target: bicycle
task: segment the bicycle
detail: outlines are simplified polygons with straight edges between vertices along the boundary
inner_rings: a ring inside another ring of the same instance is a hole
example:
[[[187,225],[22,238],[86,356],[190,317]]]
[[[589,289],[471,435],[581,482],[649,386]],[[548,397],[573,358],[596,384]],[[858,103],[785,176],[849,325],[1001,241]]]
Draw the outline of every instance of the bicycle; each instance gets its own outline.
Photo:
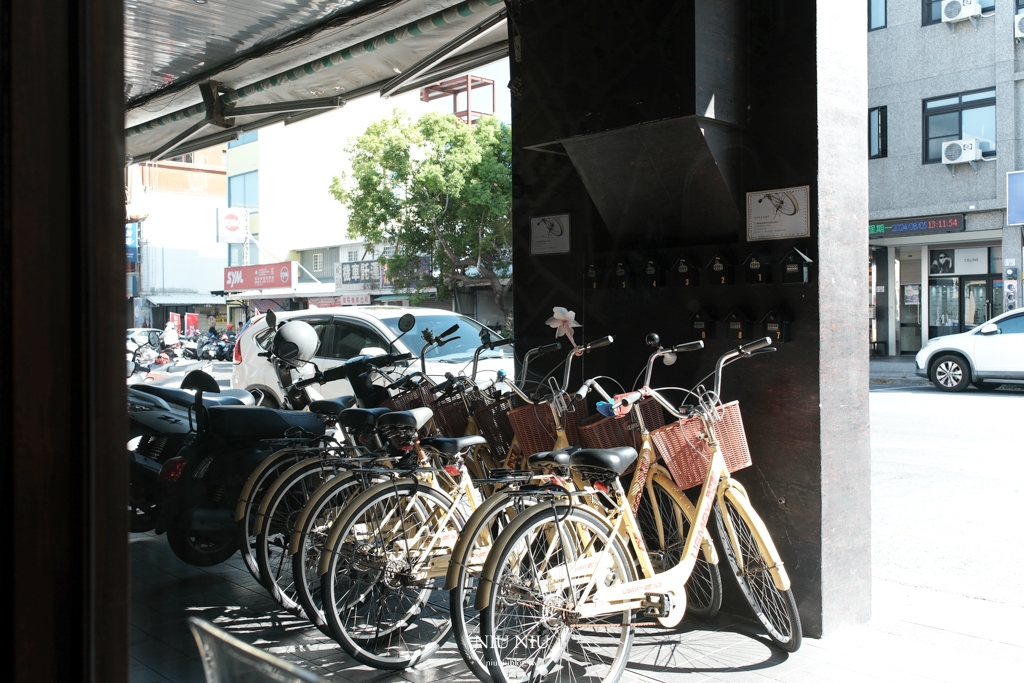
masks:
[[[683,414],[648,386],[616,398],[615,409],[624,413],[634,403],[649,395],[680,420],[695,420],[701,435],[696,446],[707,454],[708,464],[693,525],[687,536],[681,564],[659,575],[649,572],[650,560],[640,562],[641,576],[637,578],[633,558],[648,555],[641,533],[618,477],[638,458],[634,449],[582,449],[569,456],[570,465],[579,476],[591,481],[609,510],[605,515],[573,502],[587,491],[547,495],[546,501],[515,517],[495,541],[482,572],[475,607],[481,611],[481,632],[487,667],[495,683],[538,681],[548,678],[592,679],[615,683],[628,662],[638,612],[664,627],[675,627],[682,621],[686,608],[685,582],[693,569],[713,508],[727,559],[746,598],[774,643],[787,652],[798,650],[802,637],[799,617],[787,573],[764,524],[753,509],[742,486],[731,477],[722,453],[717,428],[725,408],[719,405],[721,374],[725,365],[771,346],[767,337],[727,353],[716,362],[714,391],[699,388],[693,393],[699,400]]]

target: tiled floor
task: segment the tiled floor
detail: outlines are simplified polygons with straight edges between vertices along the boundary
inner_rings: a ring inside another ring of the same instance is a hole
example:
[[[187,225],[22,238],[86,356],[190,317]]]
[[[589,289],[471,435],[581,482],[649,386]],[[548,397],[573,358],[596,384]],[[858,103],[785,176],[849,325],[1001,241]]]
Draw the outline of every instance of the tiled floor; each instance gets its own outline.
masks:
[[[870,626],[852,629],[823,640],[806,640],[800,652],[789,656],[774,649],[744,623],[734,623],[723,617],[713,624],[695,622],[681,632],[639,629],[625,680],[643,683],[714,680],[729,683],[780,681],[787,683],[888,681],[906,683],[929,681],[987,681],[1020,680],[1015,662],[1024,661],[1024,649],[1018,641],[969,637],[899,620],[873,622]],[[168,680],[183,683],[204,681],[196,646],[185,619],[196,614],[246,641],[328,678],[357,683],[429,683],[443,679],[458,683],[476,681],[462,663],[454,644],[449,642],[435,658],[418,668],[399,673],[382,672],[357,664],[346,656],[336,644],[307,623],[284,612],[251,577],[238,555],[222,565],[204,569],[187,566],[172,555],[164,538],[148,534],[132,535],[132,683],[149,683]]]

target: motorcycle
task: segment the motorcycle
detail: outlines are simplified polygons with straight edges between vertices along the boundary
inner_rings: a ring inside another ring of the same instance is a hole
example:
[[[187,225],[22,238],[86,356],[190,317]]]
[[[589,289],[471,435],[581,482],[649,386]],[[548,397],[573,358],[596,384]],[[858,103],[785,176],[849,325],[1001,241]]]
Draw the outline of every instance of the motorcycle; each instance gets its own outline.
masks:
[[[206,333],[200,337],[197,343],[197,355],[199,360],[218,360],[218,340],[215,334]]]
[[[317,369],[311,378],[293,382],[293,372],[300,366],[311,362],[320,343],[312,327],[301,321],[287,321],[278,326],[271,314],[267,323],[277,330],[269,351],[263,353],[276,367],[291,411],[254,406],[232,406],[215,403],[218,395],[225,393],[209,374],[196,370],[185,375],[181,388],[195,391],[194,404],[188,407],[188,433],[178,454],[164,461],[158,474],[160,509],[155,528],[156,534],[166,533],[171,549],[179,559],[196,566],[211,566],[227,560],[239,547],[238,523],[235,519],[235,507],[248,476],[261,461],[288,443],[310,444],[326,438],[325,416],[334,416],[357,403],[361,396],[368,402],[377,396],[360,378],[378,368],[408,359],[410,355],[359,356],[322,373]],[[311,386],[344,378],[355,379],[356,396],[326,401],[318,398]],[[416,320],[409,315],[408,330],[414,326]]]
[[[181,339],[181,354],[184,359],[193,360],[199,359],[198,350],[198,344],[196,336],[189,336]]]

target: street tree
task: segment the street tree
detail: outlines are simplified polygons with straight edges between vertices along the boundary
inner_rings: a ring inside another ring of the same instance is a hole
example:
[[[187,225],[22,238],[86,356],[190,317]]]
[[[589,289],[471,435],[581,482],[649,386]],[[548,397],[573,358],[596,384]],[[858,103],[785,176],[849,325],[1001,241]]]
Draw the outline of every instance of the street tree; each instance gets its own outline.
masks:
[[[390,117],[373,123],[345,149],[351,158],[351,172],[334,178],[329,192],[349,210],[348,235],[376,245],[395,245],[394,255],[380,258],[396,287],[419,292],[432,284],[443,297],[460,288],[486,283],[510,328],[512,312],[505,299],[512,285],[511,260],[511,128],[492,117],[484,117],[471,126],[450,115],[427,113],[415,122],[404,112],[396,109]],[[425,267],[425,257],[429,257],[429,268]]]

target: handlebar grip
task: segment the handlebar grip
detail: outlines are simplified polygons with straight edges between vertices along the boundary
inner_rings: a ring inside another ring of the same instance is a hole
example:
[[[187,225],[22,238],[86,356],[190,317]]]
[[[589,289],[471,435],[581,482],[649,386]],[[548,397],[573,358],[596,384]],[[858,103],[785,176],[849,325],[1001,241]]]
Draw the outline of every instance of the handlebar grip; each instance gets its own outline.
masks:
[[[454,379],[450,379],[446,381],[433,386],[430,390],[432,394],[437,394],[446,391],[451,388],[454,382]]]
[[[704,343],[701,339],[696,341],[680,344],[673,347],[671,351],[678,353],[699,350],[704,348]]]
[[[439,335],[438,334],[435,338],[439,339],[447,336],[456,332],[459,328],[458,322],[446,330]]]
[[[770,337],[764,337],[764,338],[756,340],[746,345],[741,345],[738,350],[742,355],[747,355],[772,345],[772,341]]]
[[[600,348],[612,344],[614,340],[613,336],[609,335],[608,336],[601,338],[590,343],[586,345],[585,350],[589,351],[593,349]]]
[[[323,372],[320,383],[325,383],[337,380],[342,379],[346,376],[345,365],[343,364],[327,370]]]
[[[478,392],[483,392],[488,390],[494,386],[498,381],[495,379],[491,379],[482,382],[478,384],[476,388]]]
[[[539,347],[536,350],[538,355],[544,355],[552,352],[561,350],[562,346],[558,341],[554,343],[550,344]]]
[[[407,375],[402,377],[398,380],[385,387],[389,391],[394,389],[403,388],[407,386],[412,380],[412,375]]]
[[[503,339],[498,341],[490,342],[486,344],[487,348],[492,350],[499,347],[512,344],[516,341],[511,338],[507,339]]]

